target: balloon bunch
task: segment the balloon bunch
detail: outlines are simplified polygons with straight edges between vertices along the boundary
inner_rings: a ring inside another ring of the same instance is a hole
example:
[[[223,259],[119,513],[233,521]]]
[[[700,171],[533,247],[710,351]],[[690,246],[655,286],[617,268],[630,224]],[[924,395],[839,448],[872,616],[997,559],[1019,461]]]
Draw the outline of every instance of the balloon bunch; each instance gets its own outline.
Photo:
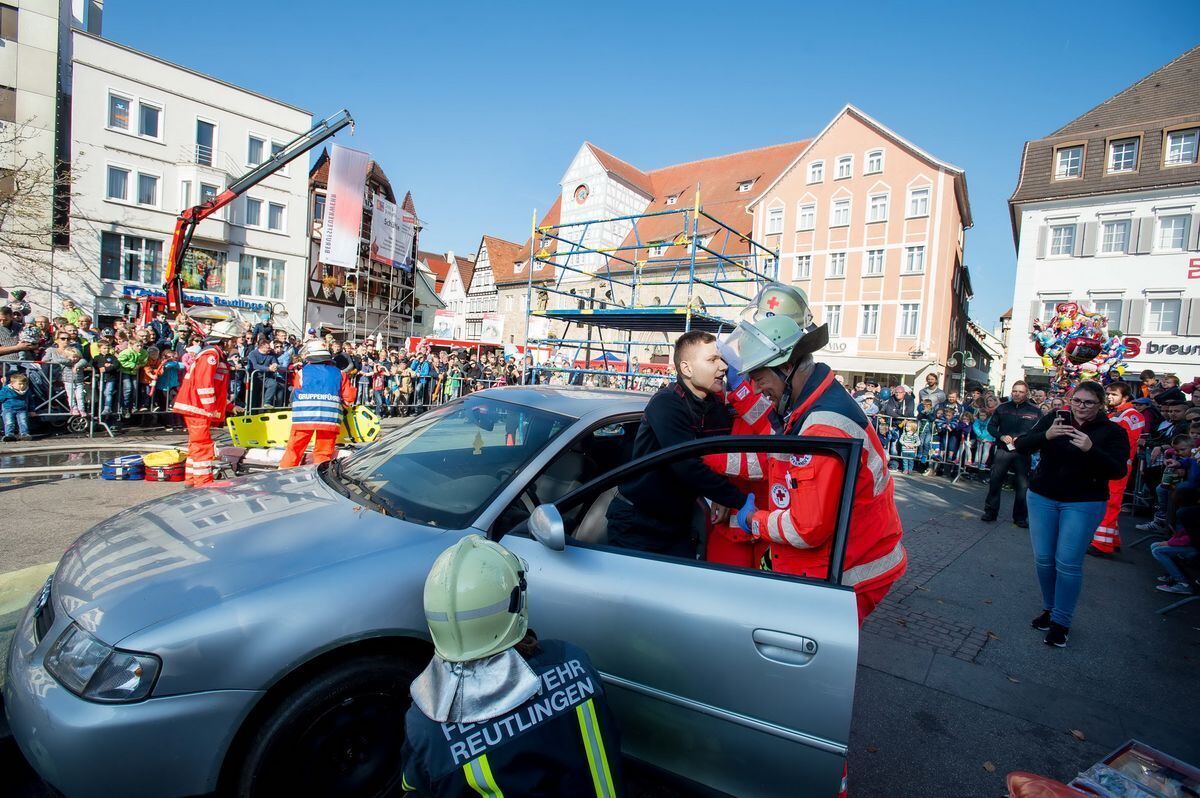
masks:
[[[1062,302],[1055,305],[1055,316],[1045,321],[1034,319],[1031,334],[1044,368],[1061,388],[1070,389],[1083,380],[1098,380],[1105,384],[1121,379],[1125,369],[1124,360],[1126,349],[1119,331],[1109,331],[1107,318],[1098,312],[1081,310],[1076,302]]]

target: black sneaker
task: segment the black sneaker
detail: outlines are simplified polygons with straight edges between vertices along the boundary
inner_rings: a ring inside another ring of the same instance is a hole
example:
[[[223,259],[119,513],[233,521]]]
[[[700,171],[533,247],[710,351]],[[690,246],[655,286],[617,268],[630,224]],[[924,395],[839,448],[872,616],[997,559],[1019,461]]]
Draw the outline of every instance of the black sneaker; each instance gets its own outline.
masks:
[[[17,440],[16,436],[7,434],[3,436],[3,442],[12,442]]]
[[[1038,616],[1031,621],[1031,627],[1036,630],[1044,632],[1050,630],[1051,620],[1051,610],[1043,610]]]
[[[1028,529],[1029,525],[1026,520],[1014,520],[1013,523],[1016,526],[1023,529]]]
[[[981,521],[987,523],[991,523],[996,521],[998,515],[991,513],[985,513],[979,517]]]
[[[1069,635],[1069,628],[1055,622],[1051,622],[1049,630],[1044,639],[1044,644],[1062,648],[1066,646]]]

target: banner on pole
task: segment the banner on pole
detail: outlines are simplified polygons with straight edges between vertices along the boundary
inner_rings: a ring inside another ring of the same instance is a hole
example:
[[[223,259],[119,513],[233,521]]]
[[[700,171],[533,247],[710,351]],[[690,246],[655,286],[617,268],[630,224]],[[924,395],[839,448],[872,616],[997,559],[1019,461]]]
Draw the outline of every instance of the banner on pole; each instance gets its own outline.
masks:
[[[482,313],[482,319],[480,337],[480,342],[499,344],[503,336],[504,324],[504,318],[498,313],[492,312]]]
[[[319,262],[329,265],[351,268],[357,265],[362,222],[364,187],[369,167],[370,157],[367,153],[333,144],[332,148]]]
[[[456,339],[461,337],[461,321],[458,314],[448,309],[437,309],[435,314],[432,338]]]
[[[375,195],[373,205],[370,251],[371,259],[386,266],[401,268],[411,272],[411,267],[408,263],[414,239],[416,222],[415,216],[380,195]]]

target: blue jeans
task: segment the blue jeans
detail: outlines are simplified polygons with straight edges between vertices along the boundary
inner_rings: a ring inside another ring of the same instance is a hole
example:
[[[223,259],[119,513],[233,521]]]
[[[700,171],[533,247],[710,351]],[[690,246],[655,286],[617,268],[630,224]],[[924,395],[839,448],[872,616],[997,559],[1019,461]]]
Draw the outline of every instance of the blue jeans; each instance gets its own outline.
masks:
[[[28,411],[17,411],[3,410],[2,414],[4,430],[4,435],[9,436],[18,434],[24,436],[29,435],[28,424]]]
[[[1169,546],[1164,542],[1151,543],[1151,553],[1155,560],[1161,565],[1165,572],[1177,582],[1186,584],[1189,580],[1179,567],[1174,561],[1174,557],[1185,558],[1193,558],[1197,556],[1198,551],[1195,547],[1187,546]]]
[[[136,374],[129,374],[121,373],[121,401],[123,411],[127,413],[134,411],[137,407],[137,401],[139,393],[139,384]]]
[[[1051,620],[1065,627],[1070,627],[1082,584],[1082,566],[1087,549],[1106,511],[1106,501],[1082,502],[1060,502],[1049,499],[1029,490],[1027,494],[1028,518],[1036,571],[1043,597],[1043,607],[1051,612]]]
[[[102,408],[102,413],[107,415],[115,412],[119,409],[117,401],[117,390],[119,382],[117,375],[104,374],[100,376],[101,384]]]

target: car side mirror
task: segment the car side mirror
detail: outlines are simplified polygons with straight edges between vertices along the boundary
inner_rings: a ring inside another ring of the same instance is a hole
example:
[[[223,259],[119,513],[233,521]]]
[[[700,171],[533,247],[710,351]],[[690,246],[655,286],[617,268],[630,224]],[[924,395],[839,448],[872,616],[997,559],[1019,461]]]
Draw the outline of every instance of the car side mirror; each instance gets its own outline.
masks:
[[[565,549],[565,526],[561,514],[553,504],[541,504],[535,508],[529,519],[529,530],[533,537],[543,545],[552,550],[561,551]]]

